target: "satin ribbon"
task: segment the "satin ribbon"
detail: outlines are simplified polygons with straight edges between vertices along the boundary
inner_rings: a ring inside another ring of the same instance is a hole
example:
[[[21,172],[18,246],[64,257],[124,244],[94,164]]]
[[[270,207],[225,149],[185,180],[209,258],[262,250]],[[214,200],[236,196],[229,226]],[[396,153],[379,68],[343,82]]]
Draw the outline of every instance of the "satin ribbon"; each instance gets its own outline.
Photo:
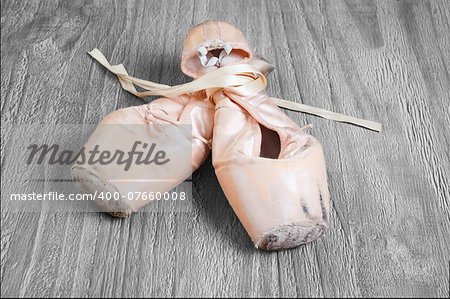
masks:
[[[265,77],[259,70],[252,66],[247,64],[242,64],[222,67],[212,71],[188,83],[172,86],[157,83],[136,78],[129,75],[122,64],[116,65],[111,65],[101,52],[97,48],[87,53],[111,72],[117,75],[123,89],[139,97],[153,96],[158,95],[158,96],[171,97],[203,90],[207,90],[211,101],[213,101],[213,95],[222,89],[244,97],[253,95],[261,91],[265,88],[267,82]],[[379,132],[383,126],[380,123],[352,117],[322,109],[286,100],[275,98],[270,98],[274,103],[280,107],[295,111],[307,113],[338,122],[345,122]],[[134,85],[139,86],[147,91],[138,92]]]

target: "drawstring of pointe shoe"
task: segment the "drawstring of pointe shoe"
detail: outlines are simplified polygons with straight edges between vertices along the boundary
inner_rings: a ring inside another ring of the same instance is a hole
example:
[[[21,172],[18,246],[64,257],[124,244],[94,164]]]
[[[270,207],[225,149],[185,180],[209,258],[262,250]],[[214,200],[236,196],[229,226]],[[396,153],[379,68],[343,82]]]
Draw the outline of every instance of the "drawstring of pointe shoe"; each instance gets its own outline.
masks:
[[[242,64],[222,67],[207,73],[200,77],[188,83],[174,86],[170,86],[136,78],[129,75],[122,64],[116,65],[111,65],[101,52],[97,48],[87,53],[106,68],[117,76],[123,89],[138,97],[155,96],[173,97],[185,94],[189,94],[206,89],[210,101],[214,102],[214,94],[223,90],[245,97],[257,94],[265,88],[267,82],[265,77],[259,70],[252,66],[247,64]],[[382,127],[380,123],[352,117],[322,109],[286,100],[275,98],[270,98],[274,103],[280,107],[295,111],[307,113],[338,122],[344,122],[349,123],[379,132]],[[137,91],[135,85],[147,90],[142,92]]]

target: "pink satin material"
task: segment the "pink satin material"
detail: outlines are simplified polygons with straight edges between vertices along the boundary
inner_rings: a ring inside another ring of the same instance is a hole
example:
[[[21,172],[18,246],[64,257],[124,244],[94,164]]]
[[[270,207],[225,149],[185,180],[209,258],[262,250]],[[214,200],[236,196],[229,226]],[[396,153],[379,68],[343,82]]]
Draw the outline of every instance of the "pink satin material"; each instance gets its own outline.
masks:
[[[319,226],[323,232],[328,225],[329,209],[329,194],[326,177],[325,161],[320,143],[313,137],[305,132],[290,119],[263,93],[245,98],[225,91],[214,95],[215,107],[213,141],[212,145],[213,159],[216,174],[227,199],[255,244],[259,247],[265,235],[280,228],[293,226],[305,228],[305,235],[299,237],[305,239],[296,241],[296,246],[313,240],[308,232]],[[215,67],[206,68],[197,63],[190,61],[199,59],[192,53],[197,47],[206,45],[208,49],[215,49],[218,43],[225,42],[238,46],[244,53],[239,57],[235,56],[228,60],[223,60],[222,66],[240,63],[249,63],[257,67],[264,73],[268,73],[274,68],[266,61],[253,56],[242,33],[235,27],[229,24],[213,21],[208,21],[195,27],[188,35],[183,52],[182,69],[184,73],[195,78]],[[262,137],[260,125],[275,132],[279,138],[279,156],[275,159],[260,157]]]
[[[88,184],[79,182],[80,178],[83,179],[82,171],[89,174],[97,183],[96,187],[100,188],[99,192],[117,192],[125,196],[119,202],[95,201],[106,212],[119,217],[127,217],[151,201],[142,199],[129,200],[128,194],[135,194],[136,192],[153,193],[159,192],[163,194],[171,190],[182,182],[203,163],[209,154],[213,128],[214,105],[207,101],[204,92],[199,92],[191,96],[184,95],[171,98],[160,98],[148,104],[118,110],[107,115],[102,121],[85,145],[85,151],[90,151],[96,145],[100,145],[104,149],[109,149],[113,152],[122,145],[129,145],[133,143],[134,133],[126,133],[128,129],[140,131],[146,127],[133,127],[127,125],[167,125],[190,124],[192,128],[192,165],[181,165],[173,169],[162,168],[163,166],[143,168],[133,167],[126,172],[122,166],[112,163],[105,165],[93,165],[73,166],[72,175],[80,190],[86,193],[94,193],[92,187],[87,189]],[[177,140],[172,136],[167,136],[158,142],[158,146],[163,149],[174,148],[181,142],[186,142],[185,137],[180,134],[181,140]],[[162,178],[167,179],[160,182],[152,182],[140,181],[141,178],[149,178],[148,171],[157,172],[151,176],[157,179]],[[149,144],[153,142],[152,128],[149,127],[147,137],[143,137]],[[120,131],[125,133],[117,136]],[[116,125],[111,128],[107,125]]]
[[[107,115],[100,125],[107,124],[162,124],[166,125],[171,124],[190,124],[192,127],[192,141],[193,145],[192,150],[192,171],[195,171],[204,161],[210,152],[210,145],[212,137],[214,106],[205,100],[206,97],[204,92],[199,92],[191,97],[186,95],[170,98],[162,98],[155,100],[148,104],[119,110]]]
[[[298,246],[320,237],[328,226],[329,212],[329,194],[326,177],[325,161],[320,143],[285,115],[265,94],[261,93],[248,97],[242,97],[225,90],[220,92],[215,92],[213,98],[214,103],[209,103],[206,91],[170,98],[162,98],[145,105],[123,109],[109,114],[98,127],[109,124],[192,124],[192,167],[187,172],[184,166],[172,173],[171,177],[182,179],[201,165],[209,153],[212,141],[213,163],[220,184],[227,198],[255,245],[270,250],[272,245],[275,250]],[[194,27],[186,38],[182,58],[181,69],[187,75],[196,78],[221,66],[246,63],[253,65],[266,75],[273,71],[273,66],[265,60],[252,53],[242,33],[233,25],[215,21],[208,21]],[[203,67],[196,52],[199,47],[204,47],[209,51],[221,48],[225,42],[232,47],[231,53],[223,58],[220,66]],[[130,212],[135,211],[148,202],[135,201],[129,204]],[[272,239],[288,231],[285,244]],[[116,136],[102,136],[112,142]],[[106,180],[111,172],[100,173]],[[264,157],[266,153],[278,155],[272,158]],[[166,192],[175,186],[168,184]]]

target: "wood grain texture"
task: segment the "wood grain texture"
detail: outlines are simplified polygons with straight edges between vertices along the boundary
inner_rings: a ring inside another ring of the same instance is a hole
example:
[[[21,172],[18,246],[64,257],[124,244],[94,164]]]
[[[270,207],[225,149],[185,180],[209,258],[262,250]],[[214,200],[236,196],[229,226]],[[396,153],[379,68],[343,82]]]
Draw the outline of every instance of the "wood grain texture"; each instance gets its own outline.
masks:
[[[7,150],[14,124],[98,123],[107,113],[120,108],[142,104],[142,100],[122,91],[116,78],[88,57],[86,52],[97,47],[114,63],[122,62],[133,76],[167,84],[178,84],[190,80],[179,71],[183,41],[190,27],[210,18],[231,22],[242,30],[253,49],[278,67],[269,79],[267,94],[379,122],[385,126],[380,134],[349,125],[336,123],[300,113],[285,111],[301,126],[314,123],[311,133],[321,141],[325,153],[332,204],[330,228],[325,236],[316,242],[294,250],[276,253],[265,253],[255,249],[222,193],[209,159],[193,176],[193,200],[188,211],[143,213],[124,220],[94,213],[14,213],[1,211],[1,296],[109,297],[178,296],[314,296],[434,296],[445,297],[449,295],[450,227],[450,2],[446,0],[360,1],[353,0],[303,1],[117,1],[1,1],[1,62],[2,168],[15,155]]]

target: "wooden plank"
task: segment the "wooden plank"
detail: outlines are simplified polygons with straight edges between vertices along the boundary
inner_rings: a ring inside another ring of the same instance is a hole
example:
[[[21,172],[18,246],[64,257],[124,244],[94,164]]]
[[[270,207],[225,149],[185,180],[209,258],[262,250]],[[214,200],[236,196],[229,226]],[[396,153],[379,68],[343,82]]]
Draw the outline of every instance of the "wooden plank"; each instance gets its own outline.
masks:
[[[142,104],[142,100],[122,91],[116,78],[89,58],[85,52],[97,46],[114,63],[123,63],[134,76],[168,84],[177,84],[189,81],[179,70],[182,43],[190,27],[210,18],[234,23],[247,36],[250,46],[278,67],[269,78],[267,94],[383,123],[385,129],[379,134],[348,125],[335,123],[308,115],[286,111],[299,125],[314,124],[310,132],[320,140],[325,152],[332,204],[330,229],[322,239],[297,249],[278,253],[265,253],[255,249],[221,191],[209,159],[193,176],[193,199],[185,209],[153,211],[122,220],[95,213],[31,213],[2,211],[1,256],[2,296],[114,297],[175,296],[433,296],[444,297],[449,293],[450,227],[450,129],[450,75],[450,3],[446,1],[255,1],[119,1],[86,3],[79,1],[49,2],[51,1],[2,1],[1,62],[2,170],[15,153],[8,152],[8,142],[16,124],[98,123],[106,114],[119,108]]]

